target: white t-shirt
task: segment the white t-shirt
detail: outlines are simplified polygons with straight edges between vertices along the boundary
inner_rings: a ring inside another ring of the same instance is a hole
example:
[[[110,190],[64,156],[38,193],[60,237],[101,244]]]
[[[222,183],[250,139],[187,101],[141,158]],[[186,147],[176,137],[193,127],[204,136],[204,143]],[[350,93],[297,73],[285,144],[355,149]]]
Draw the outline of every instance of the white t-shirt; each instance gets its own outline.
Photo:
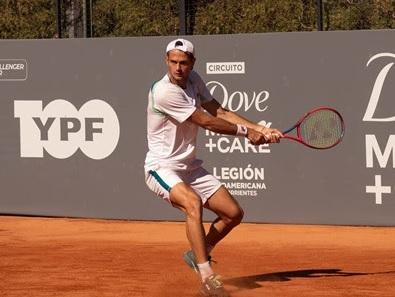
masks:
[[[201,165],[202,161],[196,159],[196,140],[199,126],[187,120],[197,108],[201,108],[201,104],[212,100],[213,98],[200,76],[195,72],[191,70],[186,90],[170,82],[169,77],[166,75],[151,87],[148,98],[147,117],[147,127],[148,151],[145,162],[145,171],[156,170],[160,168],[168,168],[178,170],[189,170]]]

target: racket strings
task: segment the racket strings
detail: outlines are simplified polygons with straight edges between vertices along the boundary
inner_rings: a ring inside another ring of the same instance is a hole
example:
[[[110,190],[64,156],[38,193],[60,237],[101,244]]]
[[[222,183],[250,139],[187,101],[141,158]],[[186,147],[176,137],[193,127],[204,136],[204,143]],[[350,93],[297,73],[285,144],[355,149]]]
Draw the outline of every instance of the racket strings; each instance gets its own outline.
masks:
[[[301,124],[299,130],[300,136],[306,144],[310,145],[317,148],[325,148],[330,147],[334,145],[342,138],[343,132],[343,126],[341,117],[335,112],[331,110],[326,110],[322,109],[315,112],[306,117]]]

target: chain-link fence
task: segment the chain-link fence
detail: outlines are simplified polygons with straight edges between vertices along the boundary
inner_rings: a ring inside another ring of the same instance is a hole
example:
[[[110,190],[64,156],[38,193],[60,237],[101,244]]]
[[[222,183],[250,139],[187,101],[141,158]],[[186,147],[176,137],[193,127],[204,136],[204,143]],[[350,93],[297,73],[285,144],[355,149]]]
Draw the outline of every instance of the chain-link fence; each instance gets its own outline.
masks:
[[[321,24],[323,30],[391,29],[395,27],[395,1],[391,0],[248,0],[123,0],[0,0],[0,38],[7,39],[13,38],[94,37],[135,36],[152,36],[188,34],[219,34],[300,31],[311,31],[318,30]],[[319,14],[321,6],[323,14]]]

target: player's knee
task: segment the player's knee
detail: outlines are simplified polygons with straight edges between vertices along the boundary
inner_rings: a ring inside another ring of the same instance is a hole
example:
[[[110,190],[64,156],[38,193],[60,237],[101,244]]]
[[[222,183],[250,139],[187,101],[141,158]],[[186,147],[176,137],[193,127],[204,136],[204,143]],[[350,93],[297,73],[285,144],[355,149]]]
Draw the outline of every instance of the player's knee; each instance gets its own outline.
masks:
[[[238,208],[238,209],[233,220],[235,221],[233,222],[237,225],[240,224],[244,216],[244,212],[242,208]]]
[[[192,219],[201,220],[202,214],[202,203],[199,197],[195,195],[190,195],[190,197],[187,197],[187,202],[185,206],[185,212],[188,217]]]
[[[227,224],[234,227],[240,224],[244,216],[244,212],[242,208],[239,207],[232,211],[232,212],[227,218]]]

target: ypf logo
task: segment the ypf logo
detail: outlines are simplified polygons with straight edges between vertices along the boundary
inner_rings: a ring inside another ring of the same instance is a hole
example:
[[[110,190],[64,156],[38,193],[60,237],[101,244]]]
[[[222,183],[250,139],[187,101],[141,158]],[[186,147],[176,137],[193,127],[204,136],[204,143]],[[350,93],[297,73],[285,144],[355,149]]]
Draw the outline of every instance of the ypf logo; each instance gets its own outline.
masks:
[[[18,100],[14,101],[14,116],[20,120],[20,145],[21,157],[29,157],[42,158],[44,149],[51,155],[56,158],[63,159],[70,157],[76,152],[78,148],[87,156],[93,159],[103,159],[109,156],[115,149],[118,143],[120,132],[119,120],[114,110],[109,104],[102,100],[97,99],[91,100],[82,105],[78,111],[72,103],[62,99],[58,99],[49,103],[43,108],[42,101],[30,101]]]

